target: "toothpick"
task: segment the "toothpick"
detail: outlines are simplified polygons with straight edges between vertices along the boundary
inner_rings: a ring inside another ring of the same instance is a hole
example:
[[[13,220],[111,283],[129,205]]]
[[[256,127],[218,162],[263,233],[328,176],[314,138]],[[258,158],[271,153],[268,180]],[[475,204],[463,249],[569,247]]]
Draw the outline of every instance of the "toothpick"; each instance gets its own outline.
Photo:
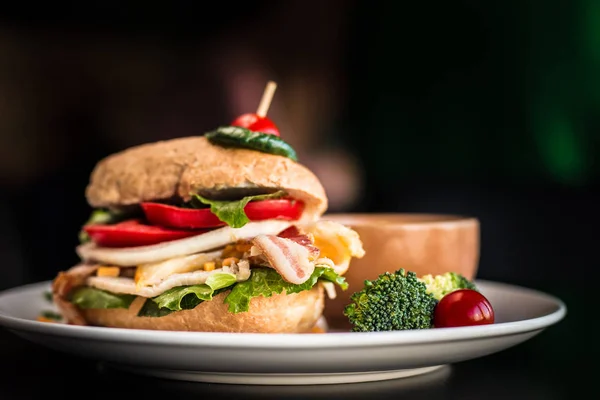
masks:
[[[269,81],[266,86],[264,91],[256,113],[258,116],[262,117],[266,116],[272,100],[275,91],[277,87],[276,83],[272,81]]]

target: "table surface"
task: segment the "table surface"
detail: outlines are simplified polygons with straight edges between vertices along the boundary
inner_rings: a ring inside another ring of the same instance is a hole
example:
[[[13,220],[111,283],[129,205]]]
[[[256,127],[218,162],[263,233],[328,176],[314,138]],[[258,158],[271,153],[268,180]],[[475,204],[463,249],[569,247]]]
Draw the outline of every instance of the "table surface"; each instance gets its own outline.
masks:
[[[0,357],[2,368],[0,376],[0,400],[23,399],[42,399],[57,393],[60,399],[105,399],[129,393],[137,398],[146,400],[150,398],[164,399],[189,398],[196,396],[213,400],[220,399],[322,399],[335,400],[391,398],[416,399],[556,399],[567,399],[573,396],[573,389],[584,390],[587,383],[592,387],[593,379],[588,378],[596,365],[579,371],[578,354],[568,348],[568,344],[561,340],[569,330],[568,322],[549,328],[537,336],[517,346],[489,356],[448,366],[434,372],[416,377],[389,381],[339,385],[307,386],[252,386],[228,385],[173,381],[139,376],[114,370],[96,361],[65,354],[29,342],[0,327]]]

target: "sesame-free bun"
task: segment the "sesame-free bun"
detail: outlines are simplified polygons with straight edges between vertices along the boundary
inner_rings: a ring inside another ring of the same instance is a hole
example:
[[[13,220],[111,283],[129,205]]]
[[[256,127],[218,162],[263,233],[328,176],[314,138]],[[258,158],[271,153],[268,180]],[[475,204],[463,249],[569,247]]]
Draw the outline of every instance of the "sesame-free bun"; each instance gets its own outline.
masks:
[[[306,203],[302,220],[315,220],[327,210],[327,198],[323,187],[317,177],[306,167],[286,157],[240,148],[227,148],[211,144],[204,136],[180,138],[140,145],[109,156],[99,162],[93,171],[85,193],[88,203],[93,207],[116,207],[132,205],[147,201],[166,200],[177,198],[187,201],[191,199],[191,193],[198,193],[205,196],[214,196],[224,189],[236,189],[251,193],[267,189],[272,191],[283,189],[292,197]]]
[[[249,312],[234,313],[228,312],[228,305],[223,303],[224,298],[228,295],[230,291],[222,292],[209,301],[202,302],[193,309],[177,311],[162,317],[138,317],[137,313],[144,303],[145,299],[141,297],[137,297],[128,309],[94,309],[80,310],[88,325],[120,328],[157,330],[217,332],[256,333],[304,333],[310,331],[322,315],[324,304],[324,291],[321,285],[317,285],[313,289],[293,294],[275,294],[267,298],[261,296],[251,298]]]

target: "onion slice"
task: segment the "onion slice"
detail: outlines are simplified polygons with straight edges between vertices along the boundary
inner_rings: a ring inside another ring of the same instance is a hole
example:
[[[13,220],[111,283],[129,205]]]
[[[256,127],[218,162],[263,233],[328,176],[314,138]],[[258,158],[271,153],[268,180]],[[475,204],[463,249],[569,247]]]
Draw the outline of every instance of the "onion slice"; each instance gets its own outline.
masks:
[[[228,226],[187,238],[146,246],[123,248],[103,248],[92,243],[88,243],[78,246],[76,250],[81,259],[87,261],[94,261],[107,264],[121,266],[131,266],[162,261],[172,258],[213,250],[242,239],[251,239],[260,234],[275,235],[292,225],[293,222],[280,220],[267,220],[258,222],[251,222],[240,228],[232,228]]]

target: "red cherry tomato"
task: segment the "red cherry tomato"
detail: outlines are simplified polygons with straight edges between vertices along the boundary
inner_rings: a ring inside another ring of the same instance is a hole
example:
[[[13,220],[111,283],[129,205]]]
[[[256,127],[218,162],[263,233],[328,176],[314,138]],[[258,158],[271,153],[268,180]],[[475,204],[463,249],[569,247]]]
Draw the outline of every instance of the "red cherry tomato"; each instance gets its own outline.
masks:
[[[155,226],[143,224],[136,220],[127,220],[119,223],[110,225],[96,224],[85,225],[83,229],[98,246],[107,247],[132,247],[150,245],[197,235],[198,235],[208,230],[173,230]]]
[[[225,223],[218,219],[210,210],[210,208],[198,209],[191,209],[156,203],[148,202],[141,204],[143,210],[148,221],[156,225],[179,229],[187,229],[212,228],[225,225]],[[300,218],[304,208],[304,204],[299,201],[291,199],[277,199],[273,200],[265,200],[250,202],[245,206],[244,211],[250,221],[257,221],[269,219],[273,219],[296,220]]]
[[[444,296],[438,303],[434,312],[434,325],[436,328],[440,327],[453,327],[479,325],[494,324],[494,311],[490,303],[482,294],[477,291],[468,289],[461,289],[452,292]]]
[[[248,113],[240,116],[235,119],[231,124],[233,126],[237,126],[242,127],[248,129],[252,131],[275,135],[276,136],[280,136],[279,130],[277,126],[270,119],[266,117],[262,117],[254,113]]]

